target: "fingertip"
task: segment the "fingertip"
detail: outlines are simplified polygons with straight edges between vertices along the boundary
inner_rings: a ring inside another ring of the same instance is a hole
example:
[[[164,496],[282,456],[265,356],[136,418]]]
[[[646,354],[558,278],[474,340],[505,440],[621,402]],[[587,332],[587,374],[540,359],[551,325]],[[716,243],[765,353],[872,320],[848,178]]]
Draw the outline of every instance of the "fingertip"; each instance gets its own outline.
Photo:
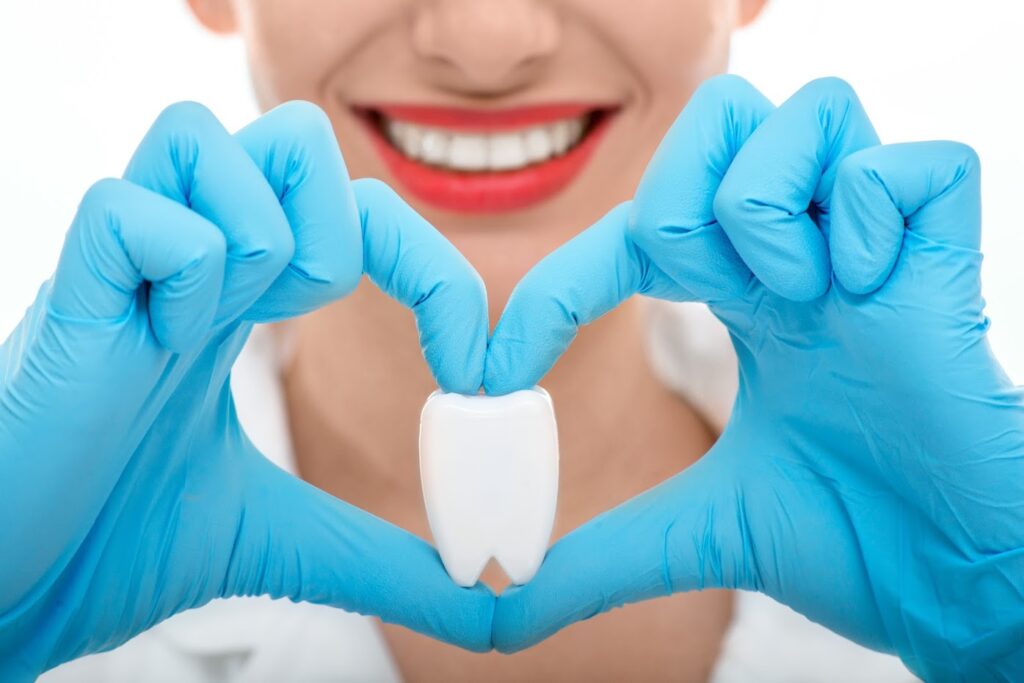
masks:
[[[458,587],[450,579],[441,569],[443,576],[440,580],[446,582],[446,587],[439,595],[448,594],[447,598],[440,598],[444,602],[438,605],[445,616],[443,622],[427,631],[432,637],[475,653],[485,653],[493,650],[493,620],[497,598],[491,589],[484,584],[479,583],[471,587]]]
[[[440,388],[447,392],[475,395],[483,385],[489,323],[486,290],[482,280],[466,261],[462,264],[455,262],[448,269],[449,275],[434,286],[424,298],[412,305],[419,329],[421,347],[426,361]]]

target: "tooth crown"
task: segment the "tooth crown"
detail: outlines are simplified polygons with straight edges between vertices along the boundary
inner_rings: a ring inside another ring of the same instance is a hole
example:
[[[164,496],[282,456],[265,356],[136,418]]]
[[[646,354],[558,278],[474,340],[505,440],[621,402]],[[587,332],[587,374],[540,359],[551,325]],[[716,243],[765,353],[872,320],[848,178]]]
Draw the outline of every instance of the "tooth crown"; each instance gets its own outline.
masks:
[[[497,397],[434,393],[428,399],[422,411],[420,433],[420,469],[426,508],[436,547],[451,578],[461,586],[474,586],[488,561],[494,557],[515,584],[523,584],[533,577],[543,559],[554,523],[558,482],[558,454],[557,431],[551,399],[543,389],[537,388]]]

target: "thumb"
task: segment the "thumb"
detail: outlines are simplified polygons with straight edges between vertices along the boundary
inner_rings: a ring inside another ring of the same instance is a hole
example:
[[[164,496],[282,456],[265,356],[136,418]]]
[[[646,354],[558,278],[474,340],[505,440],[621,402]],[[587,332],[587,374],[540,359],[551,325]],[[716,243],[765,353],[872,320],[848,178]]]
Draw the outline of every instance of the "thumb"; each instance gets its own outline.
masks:
[[[507,589],[497,600],[494,617],[494,646],[501,652],[514,652],[534,645],[569,625],[623,605],[683,591],[711,588],[746,588],[756,585],[753,568],[743,561],[749,540],[736,512],[739,496],[724,459],[716,458],[714,450],[687,470],[654,488],[601,515],[565,536],[550,549],[540,570],[528,584]]]
[[[421,539],[280,470],[261,456],[256,456],[249,471],[244,511],[227,573],[225,595],[267,595],[332,606],[360,614],[378,616],[385,622],[398,624],[440,640],[477,652],[490,651],[494,594],[484,585],[464,589],[451,582],[435,549]]]

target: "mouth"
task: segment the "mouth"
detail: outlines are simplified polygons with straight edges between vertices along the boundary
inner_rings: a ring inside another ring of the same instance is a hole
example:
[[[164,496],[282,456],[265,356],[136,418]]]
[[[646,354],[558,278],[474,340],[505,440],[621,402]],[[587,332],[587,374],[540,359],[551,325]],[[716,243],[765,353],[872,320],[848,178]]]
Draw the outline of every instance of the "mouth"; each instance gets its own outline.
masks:
[[[440,208],[463,213],[492,213],[519,210],[540,202],[560,192],[581,172],[614,115],[618,107],[575,104],[557,104],[498,110],[489,110],[398,105],[355,108],[355,113],[366,126],[376,149],[396,180],[418,198]]]

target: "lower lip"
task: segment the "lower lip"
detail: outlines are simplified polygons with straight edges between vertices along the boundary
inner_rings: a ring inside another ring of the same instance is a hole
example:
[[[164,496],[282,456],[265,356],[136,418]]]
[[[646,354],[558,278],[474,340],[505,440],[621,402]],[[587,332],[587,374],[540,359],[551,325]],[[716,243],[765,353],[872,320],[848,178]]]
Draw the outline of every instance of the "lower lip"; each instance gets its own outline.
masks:
[[[612,116],[612,112],[603,112],[578,144],[562,156],[512,171],[460,172],[430,166],[408,158],[395,149],[372,119],[361,116],[369,131],[375,147],[394,178],[414,196],[438,208],[463,213],[494,213],[515,211],[529,207],[553,196],[569,185],[582,170],[606,130]]]

